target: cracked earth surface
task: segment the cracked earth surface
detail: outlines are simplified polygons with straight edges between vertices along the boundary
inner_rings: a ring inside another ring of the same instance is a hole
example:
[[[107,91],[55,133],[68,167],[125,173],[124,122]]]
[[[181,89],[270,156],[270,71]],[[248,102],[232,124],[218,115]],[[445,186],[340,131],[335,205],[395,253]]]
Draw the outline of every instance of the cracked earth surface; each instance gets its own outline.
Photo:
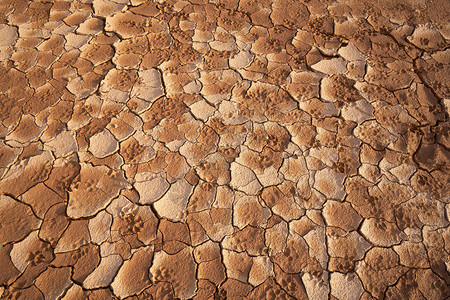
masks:
[[[450,230],[449,75],[450,1],[412,1],[302,0],[201,0],[179,1],[111,0],[46,1],[0,0],[0,298],[7,299],[447,299],[450,295]]]

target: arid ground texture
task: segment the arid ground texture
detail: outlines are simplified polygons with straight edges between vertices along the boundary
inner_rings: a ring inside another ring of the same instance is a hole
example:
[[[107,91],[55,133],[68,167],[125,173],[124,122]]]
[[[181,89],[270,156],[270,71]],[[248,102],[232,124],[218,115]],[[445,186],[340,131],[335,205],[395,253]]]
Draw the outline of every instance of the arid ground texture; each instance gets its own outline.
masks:
[[[202,300],[279,299],[344,300],[373,299],[442,300],[450,298],[450,88],[450,0],[193,0],[185,1],[115,0],[0,0],[0,299],[48,299],[193,299]]]

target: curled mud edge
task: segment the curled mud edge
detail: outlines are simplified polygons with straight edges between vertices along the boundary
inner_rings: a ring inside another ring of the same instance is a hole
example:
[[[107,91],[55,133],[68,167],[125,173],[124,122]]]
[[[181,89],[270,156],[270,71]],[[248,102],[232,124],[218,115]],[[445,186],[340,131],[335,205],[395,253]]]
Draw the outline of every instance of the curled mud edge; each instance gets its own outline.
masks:
[[[449,75],[450,1],[352,0],[200,0],[180,1],[106,0],[48,1],[0,0],[0,298],[5,299],[352,299],[447,299],[450,295],[450,228]]]

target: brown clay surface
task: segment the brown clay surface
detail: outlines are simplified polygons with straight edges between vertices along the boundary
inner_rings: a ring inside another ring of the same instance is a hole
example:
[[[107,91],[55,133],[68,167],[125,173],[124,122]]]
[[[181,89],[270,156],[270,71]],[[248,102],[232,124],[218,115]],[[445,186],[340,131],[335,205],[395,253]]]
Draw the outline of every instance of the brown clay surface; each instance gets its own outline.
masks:
[[[450,298],[450,143],[449,136],[450,86],[450,1],[356,0],[73,0],[0,0],[0,299],[340,299],[423,299],[438,300]]]

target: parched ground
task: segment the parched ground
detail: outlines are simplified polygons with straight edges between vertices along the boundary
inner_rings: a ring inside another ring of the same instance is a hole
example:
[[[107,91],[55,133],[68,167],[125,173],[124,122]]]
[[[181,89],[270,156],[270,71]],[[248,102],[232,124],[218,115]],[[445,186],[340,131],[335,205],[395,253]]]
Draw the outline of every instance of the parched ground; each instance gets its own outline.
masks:
[[[450,154],[449,150],[450,70],[450,0],[387,0],[191,0],[187,1],[105,0],[50,1],[0,0],[0,299],[312,299],[427,299],[438,300],[450,298]]]

